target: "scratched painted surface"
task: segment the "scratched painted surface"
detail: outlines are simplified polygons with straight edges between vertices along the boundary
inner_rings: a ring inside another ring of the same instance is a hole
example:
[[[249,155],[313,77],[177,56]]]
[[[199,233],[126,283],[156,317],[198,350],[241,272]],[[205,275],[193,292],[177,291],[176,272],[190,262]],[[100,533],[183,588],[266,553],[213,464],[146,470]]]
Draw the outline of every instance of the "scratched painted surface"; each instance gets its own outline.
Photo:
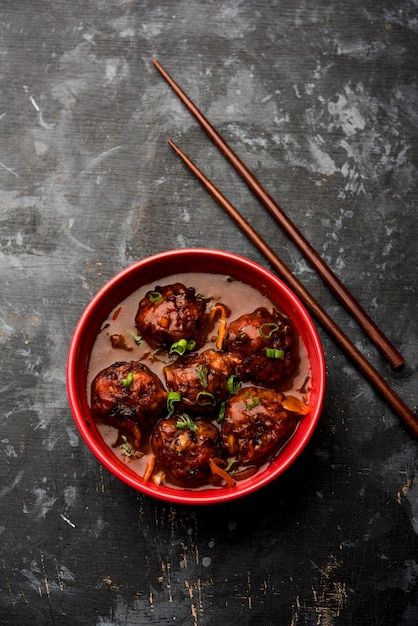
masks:
[[[418,7],[417,0],[283,1],[60,0],[3,0],[0,9],[0,345],[0,541],[0,625],[15,626],[85,625],[110,626],[154,625],[215,626],[239,623],[245,626],[415,626],[418,622],[418,516],[417,443],[320,327],[328,364],[327,396],[320,426],[304,455],[281,479],[253,497],[221,508],[185,508],[147,499],[120,483],[96,462],[80,438],[67,405],[64,375],[67,349],[74,326],[92,295],[117,271],[154,252],[178,247],[201,246],[231,250],[263,263],[263,259],[183,167],[165,142],[171,137],[205,170],[257,228],[415,412],[418,392],[417,248],[418,90]],[[201,108],[362,303],[407,359],[402,372],[393,373],[218,153],[151,65],[156,56]]]

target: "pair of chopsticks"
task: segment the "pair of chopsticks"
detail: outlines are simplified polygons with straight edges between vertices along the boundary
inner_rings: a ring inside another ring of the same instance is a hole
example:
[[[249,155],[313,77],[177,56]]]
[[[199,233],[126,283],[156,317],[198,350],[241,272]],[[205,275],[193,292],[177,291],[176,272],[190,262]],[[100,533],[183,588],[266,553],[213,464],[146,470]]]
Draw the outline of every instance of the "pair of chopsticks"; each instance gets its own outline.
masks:
[[[283,229],[315,269],[334,294],[354,318],[395,370],[405,362],[403,358],[343,284],[299,231],[296,227],[196,106],[165,70],[158,61],[153,59],[154,65],[212,140]],[[353,363],[402,421],[406,424],[416,437],[418,437],[418,420],[416,416],[357,348],[249,223],[241,215],[238,211],[203,173],[173,141],[169,140],[169,144],[197,178],[248,238],[263,254],[269,263],[314,315],[333,339],[343,350]]]

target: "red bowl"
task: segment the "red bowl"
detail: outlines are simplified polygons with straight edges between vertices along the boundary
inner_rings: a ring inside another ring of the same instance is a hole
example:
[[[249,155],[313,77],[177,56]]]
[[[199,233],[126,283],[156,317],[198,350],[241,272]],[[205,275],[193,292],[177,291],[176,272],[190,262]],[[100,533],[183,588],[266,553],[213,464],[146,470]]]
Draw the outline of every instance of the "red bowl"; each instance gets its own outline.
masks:
[[[319,421],[325,392],[325,360],[320,340],[311,318],[297,297],[278,277],[260,265],[246,258],[223,251],[208,249],[179,249],[165,252],[143,259],[122,271],[101,288],[85,309],[76,327],[70,344],[67,363],[67,388],[70,407],[77,426],[84,440],[97,459],[112,473],[129,486],[149,496],[179,504],[197,505],[223,503],[250,494],[268,484],[282,474],[302,452],[309,441]],[[171,275],[193,271],[231,276],[263,292],[290,318],[306,349],[310,371],[309,414],[303,417],[295,432],[277,456],[267,467],[250,478],[237,482],[234,487],[179,489],[146,481],[115,455],[104,441],[96,426],[89,409],[87,393],[87,372],[90,354],[97,335],[108,316],[119,303],[143,285],[159,281]]]

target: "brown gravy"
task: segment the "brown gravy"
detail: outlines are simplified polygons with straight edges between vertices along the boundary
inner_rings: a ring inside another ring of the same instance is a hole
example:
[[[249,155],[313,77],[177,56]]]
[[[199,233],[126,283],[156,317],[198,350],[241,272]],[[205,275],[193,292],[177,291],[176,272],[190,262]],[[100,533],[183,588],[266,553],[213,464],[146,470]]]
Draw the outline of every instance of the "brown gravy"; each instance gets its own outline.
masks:
[[[135,318],[139,302],[147,292],[155,289],[156,282],[141,287],[116,306],[104,322],[91,351],[87,379],[87,397],[89,404],[91,397],[91,384],[95,376],[102,370],[118,361],[140,360],[156,373],[164,384],[163,367],[173,361],[166,352],[152,350],[145,342],[137,344],[135,340],[136,335]],[[161,285],[167,285],[179,282],[188,287],[194,287],[196,293],[213,299],[213,303],[223,303],[230,311],[229,322],[246,313],[250,313],[259,307],[264,307],[271,311],[275,309],[282,313],[277,305],[272,303],[271,299],[250,285],[221,274],[191,273],[173,274],[157,282]],[[96,419],[97,427],[105,442],[118,458],[129,463],[130,468],[143,477],[151,453],[148,443],[144,441],[141,452],[145,453],[139,458],[127,458],[121,448],[120,432],[115,428]],[[305,347],[299,337],[299,365],[296,373],[280,386],[280,391],[294,395],[309,404],[309,363]],[[199,351],[211,348],[216,349],[216,337],[209,336],[207,342]],[[180,489],[183,487],[165,480],[164,484]],[[212,488],[209,483],[192,489]],[[257,470],[265,467],[266,463]]]

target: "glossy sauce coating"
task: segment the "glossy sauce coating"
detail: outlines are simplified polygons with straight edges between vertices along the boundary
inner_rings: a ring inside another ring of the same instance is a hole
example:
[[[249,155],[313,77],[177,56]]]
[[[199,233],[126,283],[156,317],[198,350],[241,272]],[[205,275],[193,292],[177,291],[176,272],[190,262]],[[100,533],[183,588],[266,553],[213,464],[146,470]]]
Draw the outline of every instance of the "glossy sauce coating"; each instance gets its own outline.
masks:
[[[197,349],[201,346],[203,339],[206,305],[205,300],[197,296],[193,287],[187,287],[178,281],[174,283],[162,286],[158,285],[140,300],[135,318],[136,327],[140,336],[154,349],[162,348],[169,349],[176,341],[184,339],[188,341],[193,340]]]
[[[235,371],[235,364],[230,355],[211,348],[179,360],[164,368],[164,375],[167,391],[172,392],[177,392],[181,395],[181,399],[175,409],[188,412],[209,413],[213,411],[215,407],[228,398],[228,380]]]
[[[268,457],[274,450],[279,442],[284,440],[294,431],[296,424],[296,416],[283,408],[282,403],[285,395],[275,390],[249,386],[241,389],[227,401],[225,414],[221,428],[223,442],[231,457],[238,459],[242,464],[258,463]]]
[[[158,376],[151,371],[148,366],[137,361],[117,362],[100,371],[95,377],[92,383],[91,409],[96,416],[100,416],[115,427],[129,430],[135,437],[136,446],[138,445],[141,437],[141,432],[153,426],[166,404],[167,393]]]
[[[160,420],[152,433],[151,445],[154,452],[164,470],[169,473],[180,483],[184,483],[188,485],[199,484],[204,480],[212,482],[209,463],[210,459],[219,457],[221,453],[221,442],[220,431],[212,422],[199,418],[194,421],[196,430],[178,427],[179,421],[178,416]]]
[[[259,307],[254,311],[244,314],[227,325],[222,347],[235,359],[237,376],[244,382],[250,381],[270,388],[275,387],[294,373],[298,363],[299,356],[295,344],[295,339],[292,327],[276,312],[270,312],[264,307]],[[269,356],[269,350],[274,352],[277,356]]]

